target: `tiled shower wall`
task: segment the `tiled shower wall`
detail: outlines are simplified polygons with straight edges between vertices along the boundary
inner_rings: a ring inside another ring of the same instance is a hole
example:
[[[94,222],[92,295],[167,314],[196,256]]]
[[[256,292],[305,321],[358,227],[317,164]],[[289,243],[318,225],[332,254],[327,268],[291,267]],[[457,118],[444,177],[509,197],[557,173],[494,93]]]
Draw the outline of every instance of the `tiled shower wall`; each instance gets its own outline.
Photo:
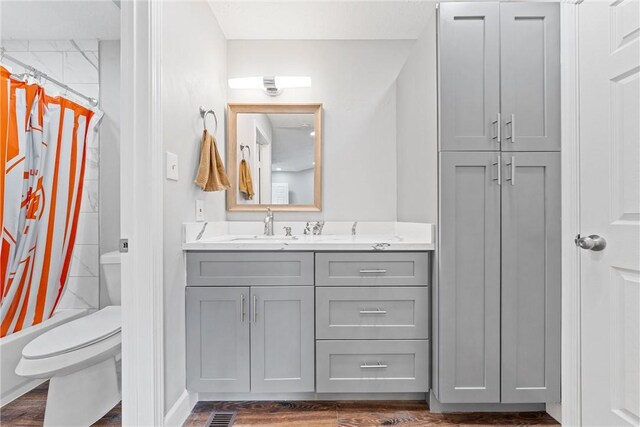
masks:
[[[59,308],[99,308],[99,211],[98,207],[99,193],[99,139],[97,134],[87,151],[83,196],[77,234],[69,280],[63,297],[60,303]],[[99,57],[98,40],[69,40],[43,41],[3,40],[3,44],[8,54],[23,62],[28,64],[84,94],[99,99]],[[6,60],[6,64],[11,65],[14,72],[21,72],[20,68]]]

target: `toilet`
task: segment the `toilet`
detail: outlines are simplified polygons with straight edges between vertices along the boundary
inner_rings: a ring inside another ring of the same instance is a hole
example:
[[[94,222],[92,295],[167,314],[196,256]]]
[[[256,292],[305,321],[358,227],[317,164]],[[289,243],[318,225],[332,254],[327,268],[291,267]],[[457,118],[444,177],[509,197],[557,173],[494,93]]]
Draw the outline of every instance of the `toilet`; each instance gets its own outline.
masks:
[[[45,413],[44,426],[87,426],[96,422],[121,400],[121,394],[118,365],[121,357],[120,256],[119,252],[109,252],[102,255],[100,259],[104,280],[111,305],[86,316],[61,325],[39,336],[24,347],[21,360],[16,368],[16,374],[31,378],[50,379]]]

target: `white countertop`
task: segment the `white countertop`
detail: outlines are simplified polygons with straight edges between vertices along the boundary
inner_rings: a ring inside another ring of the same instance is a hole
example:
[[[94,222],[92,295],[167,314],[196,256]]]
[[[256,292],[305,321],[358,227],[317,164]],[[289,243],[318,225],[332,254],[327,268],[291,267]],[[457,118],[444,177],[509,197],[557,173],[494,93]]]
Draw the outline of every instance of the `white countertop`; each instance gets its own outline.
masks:
[[[382,251],[425,251],[435,249],[433,224],[419,223],[387,222],[362,222],[358,223],[356,236],[351,235],[352,222],[326,222],[321,236],[302,235],[306,222],[274,222],[275,236],[263,236],[264,222],[224,221],[223,222],[187,223],[183,224],[183,251],[203,250],[220,251],[278,251],[282,250],[295,251]],[[291,227],[293,236],[286,237],[283,230],[284,226]]]

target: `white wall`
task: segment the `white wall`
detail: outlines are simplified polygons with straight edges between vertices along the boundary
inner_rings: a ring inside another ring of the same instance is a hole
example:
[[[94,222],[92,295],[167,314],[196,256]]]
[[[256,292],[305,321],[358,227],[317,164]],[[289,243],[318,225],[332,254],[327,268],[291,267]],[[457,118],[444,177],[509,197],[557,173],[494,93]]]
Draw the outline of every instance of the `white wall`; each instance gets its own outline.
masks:
[[[433,12],[422,35],[414,44],[410,55],[397,80],[397,161],[398,165],[397,176],[397,217],[400,221],[437,223],[437,114],[436,21],[435,6],[433,6]]]
[[[199,113],[199,105],[214,109],[218,117],[219,127],[216,135],[221,154],[224,159],[224,123],[227,81],[226,70],[226,41],[209,7],[206,2],[167,1],[163,3],[162,76],[163,149],[179,155],[179,182],[165,180],[164,185],[164,312],[165,411],[169,410],[185,389],[185,276],[183,254],[181,248],[181,223],[195,220],[195,199],[205,200],[206,218],[212,221],[225,219],[225,192],[203,193],[193,182],[198,162],[202,123]],[[213,119],[209,117],[208,127],[212,128]]]
[[[67,284],[58,308],[98,308],[99,302],[99,154],[100,137],[96,137],[87,149],[82,201],[72,263]],[[2,43],[9,55],[43,72],[89,97],[99,98],[99,77],[98,40],[12,40],[3,38]],[[20,67],[7,60],[6,64],[15,72],[24,72]],[[44,88],[62,93],[62,90],[48,82]]]
[[[228,77],[239,77],[269,75],[302,75],[312,77],[312,88],[286,90],[277,98],[269,97],[259,90],[229,89],[229,102],[276,102],[280,103],[303,102],[320,102],[324,103],[323,166],[323,211],[318,213],[276,213],[278,219],[314,220],[319,219],[331,220],[392,221],[396,219],[397,174],[396,169],[396,79],[414,43],[409,41],[281,41],[237,40],[228,42]],[[264,217],[264,213],[247,213],[231,212],[226,215],[231,220],[253,220]]]
[[[99,149],[100,165],[99,199],[100,213],[100,237],[99,250],[100,254],[118,249],[120,234],[120,78],[120,41],[100,41],[99,45],[100,71],[100,107],[104,113],[100,128],[100,145]],[[101,276],[100,295],[100,307],[111,304]]]

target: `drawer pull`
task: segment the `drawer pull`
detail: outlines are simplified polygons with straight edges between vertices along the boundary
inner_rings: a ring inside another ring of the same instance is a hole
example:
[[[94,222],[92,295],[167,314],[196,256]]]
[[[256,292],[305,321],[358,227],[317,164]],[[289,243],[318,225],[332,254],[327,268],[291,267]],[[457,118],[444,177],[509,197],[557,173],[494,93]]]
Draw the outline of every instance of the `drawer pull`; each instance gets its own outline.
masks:
[[[386,364],[382,364],[379,362],[378,361],[376,365],[370,365],[366,363],[368,362],[363,362],[363,364],[359,366],[361,367],[359,368],[366,369],[384,369],[388,367]]]
[[[384,269],[363,269],[359,271],[361,275],[362,274],[386,274],[388,270]]]
[[[361,314],[374,314],[379,315],[377,314],[383,315],[387,314],[387,312],[386,310],[382,310],[378,308],[379,309],[373,310],[367,310],[367,309],[358,311]]]

